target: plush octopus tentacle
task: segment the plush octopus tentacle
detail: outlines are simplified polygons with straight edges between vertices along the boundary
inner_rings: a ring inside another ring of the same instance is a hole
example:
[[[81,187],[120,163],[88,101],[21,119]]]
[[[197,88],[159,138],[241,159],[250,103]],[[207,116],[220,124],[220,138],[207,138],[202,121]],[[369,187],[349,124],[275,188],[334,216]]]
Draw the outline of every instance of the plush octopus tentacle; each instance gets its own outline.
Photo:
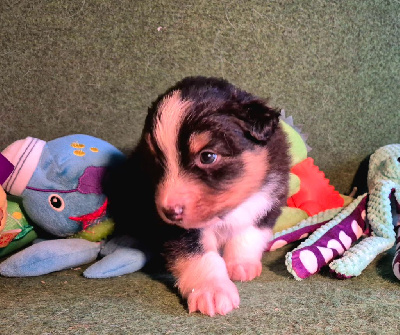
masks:
[[[330,268],[340,277],[346,278],[360,275],[363,270],[381,253],[391,248],[395,241],[395,233],[393,229],[391,210],[390,194],[394,184],[388,180],[377,184],[377,189],[372,191],[369,197],[367,212],[367,217],[373,234],[356,245],[341,258],[334,261],[330,264]],[[387,197],[378,196],[380,194],[387,194]]]
[[[345,250],[349,249],[354,242],[363,234],[368,231],[368,226],[366,222],[366,213],[365,211],[367,199],[367,194],[364,194],[353,201],[349,206],[344,209],[330,221],[318,229],[306,240],[299,245],[296,249],[286,254],[286,265],[289,272],[298,280],[304,279],[318,272],[321,268],[329,263],[335,258],[343,254]]]
[[[352,248],[350,252],[344,255],[342,259],[332,262],[330,266],[336,273],[345,277],[349,277],[359,275],[364,268],[380,253],[385,251],[393,246],[396,238],[396,234],[393,225],[391,194],[397,199],[397,206],[398,208],[400,189],[400,144],[392,144],[380,148],[371,156],[368,175],[368,184],[370,196],[367,211],[367,217],[370,223],[372,232],[372,236],[364,240]],[[393,269],[399,271],[399,259],[396,255],[393,264]]]
[[[396,228],[397,230],[396,248],[395,257],[394,256],[392,267],[393,265],[393,271],[395,275],[399,280],[400,278],[400,228],[400,220]]]
[[[325,211],[321,212],[302,221],[295,226],[276,233],[273,235],[272,239],[268,244],[265,251],[273,251],[286,245],[293,242],[298,241],[307,237],[319,228],[324,225],[344,209],[341,207],[339,208],[329,209]]]
[[[396,241],[396,246],[395,255],[392,263],[394,275],[399,279],[400,279],[400,187],[398,187],[395,194],[395,198],[397,202],[395,205],[395,210],[397,215],[395,217],[394,223],[397,236]]]
[[[395,225],[400,226],[400,222],[394,219],[394,212],[400,213],[400,144],[393,144],[379,148],[370,158],[368,176],[368,187],[369,193],[359,197],[329,221],[319,228],[297,248],[286,254],[286,264],[289,271],[296,279],[300,280],[308,277],[317,272],[324,266],[329,264],[330,269],[342,278],[357,276],[366,268],[377,255],[389,249],[394,245],[396,238]],[[397,228],[397,248],[395,257],[393,261],[393,269],[396,276],[400,279],[400,228]],[[358,243],[354,243],[360,239],[361,235],[370,235]]]

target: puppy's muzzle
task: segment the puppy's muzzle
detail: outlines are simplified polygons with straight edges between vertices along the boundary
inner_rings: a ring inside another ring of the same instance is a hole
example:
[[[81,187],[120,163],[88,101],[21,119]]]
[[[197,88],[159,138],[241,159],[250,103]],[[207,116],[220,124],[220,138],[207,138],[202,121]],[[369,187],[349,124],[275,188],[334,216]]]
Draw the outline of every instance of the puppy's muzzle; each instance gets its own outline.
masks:
[[[163,207],[162,209],[163,213],[167,219],[174,222],[178,222],[182,220],[183,219],[184,207],[185,206],[177,205],[175,206],[167,207]]]

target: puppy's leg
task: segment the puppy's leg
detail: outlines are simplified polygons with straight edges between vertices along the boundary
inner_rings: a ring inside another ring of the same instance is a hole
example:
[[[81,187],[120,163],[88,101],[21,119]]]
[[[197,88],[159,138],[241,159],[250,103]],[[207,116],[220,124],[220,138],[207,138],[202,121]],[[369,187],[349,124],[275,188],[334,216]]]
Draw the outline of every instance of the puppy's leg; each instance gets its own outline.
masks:
[[[268,228],[258,228],[251,225],[232,237],[226,244],[224,250],[224,258],[229,276],[233,280],[244,281],[248,281],[253,279],[261,274],[262,268],[261,258],[267,244],[272,235],[272,230]]]
[[[212,316],[216,314],[224,315],[238,307],[240,301],[238,291],[235,285],[229,278],[224,261],[220,255],[216,252],[211,251],[203,254],[194,255],[179,259],[172,265],[171,270],[177,279],[177,285],[183,297],[187,299],[188,303],[189,313],[199,311],[204,314]]]

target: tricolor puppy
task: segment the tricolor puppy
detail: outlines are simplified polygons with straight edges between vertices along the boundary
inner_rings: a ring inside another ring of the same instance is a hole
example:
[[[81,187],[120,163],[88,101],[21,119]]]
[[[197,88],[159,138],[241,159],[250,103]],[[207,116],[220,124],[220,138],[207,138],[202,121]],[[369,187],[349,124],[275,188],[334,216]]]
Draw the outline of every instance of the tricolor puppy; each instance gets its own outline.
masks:
[[[188,302],[189,312],[199,311],[207,315],[225,314],[239,306],[239,293],[233,281],[248,281],[260,275],[262,269],[261,256],[272,234],[272,229],[287,199],[289,166],[288,145],[284,134],[279,124],[279,112],[267,106],[265,101],[246,92],[221,79],[200,77],[188,77],[179,82],[156,100],[149,109],[141,140],[133,154],[135,161],[142,164],[140,178],[149,184],[143,187],[150,190],[156,211],[164,224],[162,233],[152,228],[152,234],[165,236],[164,252],[169,269],[175,277],[179,291]],[[173,234],[165,234],[169,228]]]

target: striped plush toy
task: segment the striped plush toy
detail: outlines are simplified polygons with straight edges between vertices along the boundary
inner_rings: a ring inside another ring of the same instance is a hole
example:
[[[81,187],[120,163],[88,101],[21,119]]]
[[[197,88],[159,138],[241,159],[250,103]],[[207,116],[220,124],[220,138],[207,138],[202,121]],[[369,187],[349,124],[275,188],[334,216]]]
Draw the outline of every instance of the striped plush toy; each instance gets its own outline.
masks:
[[[377,255],[393,247],[396,240],[396,230],[398,229],[396,252],[393,262],[393,270],[396,277],[400,280],[400,233],[398,215],[400,211],[400,144],[391,144],[378,149],[370,158],[368,174],[368,194],[361,195],[346,207],[325,211],[300,222],[297,226],[276,234],[270,245],[283,245],[305,237],[312,234],[295,249],[286,255],[286,264],[289,271],[298,280],[304,279],[319,271],[322,267],[329,264],[331,271],[341,278],[347,278],[360,275],[363,271]],[[360,239],[365,234],[366,238]]]

